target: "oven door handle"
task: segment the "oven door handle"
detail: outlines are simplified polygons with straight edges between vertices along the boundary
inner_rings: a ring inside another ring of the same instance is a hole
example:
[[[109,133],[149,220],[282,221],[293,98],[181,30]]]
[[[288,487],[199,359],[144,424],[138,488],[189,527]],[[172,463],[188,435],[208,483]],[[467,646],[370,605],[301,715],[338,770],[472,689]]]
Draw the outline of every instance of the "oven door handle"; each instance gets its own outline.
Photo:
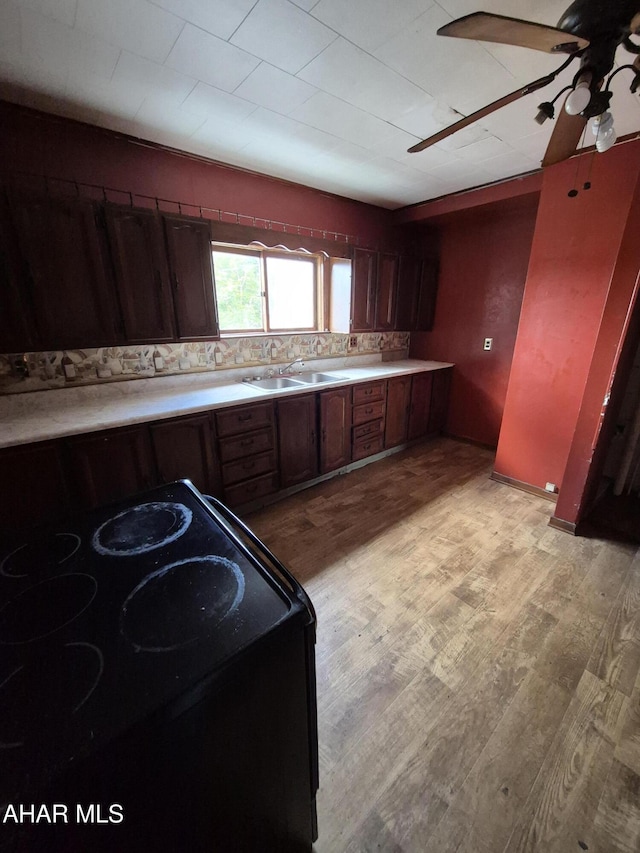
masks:
[[[285,566],[275,556],[255,534],[237,516],[215,497],[208,495],[204,495],[205,499],[216,509],[231,526],[238,528],[241,532],[252,544],[255,548],[261,552],[289,584],[295,596],[307,609],[311,615],[315,624],[316,616],[314,607],[309,597],[302,586]]]

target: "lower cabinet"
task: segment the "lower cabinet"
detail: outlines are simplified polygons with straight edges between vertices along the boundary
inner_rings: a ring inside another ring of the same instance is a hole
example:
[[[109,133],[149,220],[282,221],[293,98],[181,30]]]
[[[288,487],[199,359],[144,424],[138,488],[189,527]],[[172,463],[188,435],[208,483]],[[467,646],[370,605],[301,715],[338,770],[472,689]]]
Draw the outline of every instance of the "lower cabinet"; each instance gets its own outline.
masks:
[[[445,369],[304,394],[223,409],[0,450],[3,489],[0,495],[0,531],[4,532],[56,520],[76,509],[90,508],[140,492],[159,483],[189,478],[200,491],[221,497],[229,506],[239,506],[304,482],[413,439],[444,430],[452,368]]]
[[[409,413],[411,393],[411,383],[412,377],[408,375],[389,379],[387,389],[386,421],[385,426],[385,448],[390,448],[405,443],[407,439],[409,419]]]
[[[320,439],[320,473],[324,474],[346,465],[351,461],[351,393],[350,388],[340,388],[319,393]]]
[[[0,450],[0,466],[2,486],[0,493],[0,531],[7,532],[48,521],[53,522],[64,517],[71,508],[71,500],[68,491],[62,449],[59,442],[49,441]]]
[[[130,427],[74,437],[68,443],[69,468],[76,505],[82,508],[91,508],[126,497],[149,488],[157,483],[148,425],[138,425]]]
[[[431,406],[431,400],[433,377],[433,372],[423,372],[425,373],[414,374],[412,378],[408,428],[407,438],[412,441],[429,433],[429,418]]]
[[[446,423],[448,410],[451,380],[453,368],[446,368],[432,372],[433,378],[428,433],[439,433],[444,430]]]
[[[150,428],[157,473],[158,483],[169,483],[179,479],[188,479],[203,493],[219,496],[221,491],[219,469],[214,449],[214,440],[213,417],[211,413],[204,414],[169,420],[152,424]]]
[[[221,461],[222,497],[229,506],[238,506],[277,491],[279,483],[275,428],[274,403],[270,400],[261,403],[224,409],[215,413],[219,457]]]
[[[386,398],[386,382],[382,380],[378,380],[353,387],[352,434],[352,456],[354,462],[382,451],[384,447],[385,416]]]
[[[293,396],[277,401],[278,423],[278,441],[280,465],[280,484],[283,489],[314,478],[318,472],[316,394]]]

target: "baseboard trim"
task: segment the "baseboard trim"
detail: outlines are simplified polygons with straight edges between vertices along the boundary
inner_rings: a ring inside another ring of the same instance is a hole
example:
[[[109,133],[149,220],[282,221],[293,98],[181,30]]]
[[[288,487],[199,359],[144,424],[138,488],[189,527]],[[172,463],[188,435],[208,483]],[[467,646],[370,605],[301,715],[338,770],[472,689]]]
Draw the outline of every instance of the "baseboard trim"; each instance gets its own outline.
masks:
[[[577,524],[575,523],[566,521],[555,516],[552,516],[548,522],[548,526],[575,536],[577,535]]]
[[[555,503],[557,499],[557,495],[548,492],[544,489],[493,471],[489,478],[495,481],[534,495]]]

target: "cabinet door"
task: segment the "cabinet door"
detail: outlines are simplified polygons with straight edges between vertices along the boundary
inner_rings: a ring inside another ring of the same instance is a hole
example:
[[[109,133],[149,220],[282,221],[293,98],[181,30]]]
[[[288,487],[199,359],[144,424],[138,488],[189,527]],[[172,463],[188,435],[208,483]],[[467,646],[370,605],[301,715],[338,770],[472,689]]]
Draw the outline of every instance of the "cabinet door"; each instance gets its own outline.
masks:
[[[298,397],[292,397],[278,401],[278,436],[280,467],[280,481],[283,488],[303,482],[316,476],[318,471],[316,429],[316,395],[305,395]]]
[[[150,210],[137,210],[132,208],[109,205],[106,209],[106,218],[116,281],[123,317],[126,340],[132,342],[145,342],[169,340],[175,338],[172,299],[161,220],[158,214]]]
[[[450,387],[452,374],[452,368],[445,368],[433,372],[433,380],[431,400],[431,408],[429,418],[429,432],[442,432],[445,427],[447,419],[449,400]]]
[[[420,272],[418,297],[415,330],[420,331],[430,331],[433,327],[435,312],[437,292],[438,274],[438,266],[435,260],[424,259],[421,263]]]
[[[411,391],[411,400],[409,416],[408,433],[408,439],[412,440],[427,434],[429,430],[429,416],[431,404],[432,381],[433,373],[424,373],[415,374],[412,378]]]
[[[35,319],[41,346],[46,350],[105,345],[119,342],[122,337],[116,308],[117,303],[109,266],[107,241],[99,207],[92,202],[76,199],[53,199],[14,195],[11,201],[12,213],[22,256],[25,261],[33,302]]]
[[[198,490],[206,494],[220,495],[220,484],[214,452],[213,425],[212,417],[209,413],[186,418],[174,419],[157,423],[151,425],[151,437],[160,483],[168,483],[185,478],[190,479]]]
[[[209,224],[203,220],[164,216],[170,270],[173,288],[178,337],[184,340],[218,337],[218,326],[214,292],[214,285]]]
[[[352,272],[351,315],[351,330],[355,332],[371,331],[374,327],[374,304],[377,273],[377,253],[369,250],[356,248],[354,251]]]
[[[422,268],[422,260],[416,257],[404,255],[399,258],[397,297],[395,324],[396,331],[413,331],[416,327],[420,276]]]
[[[38,343],[36,339],[29,282],[17,251],[15,232],[9,214],[8,202],[5,195],[0,190],[0,352],[4,353],[23,352],[37,347]]]
[[[64,517],[71,508],[64,471],[60,443],[51,441],[0,450],[0,470],[2,474],[2,488],[0,492],[0,529],[5,532],[48,522],[53,522]]]
[[[80,436],[69,440],[68,448],[78,505],[84,508],[90,508],[127,497],[153,486],[156,480],[148,428],[143,425]]]
[[[393,447],[406,441],[407,437],[411,386],[411,376],[403,376],[390,379],[388,383],[385,431],[385,448]]]
[[[391,331],[394,327],[397,287],[398,265],[398,258],[395,254],[380,253],[378,261],[378,276],[375,300],[375,330],[380,331]]]
[[[350,388],[345,388],[322,392],[319,396],[320,404],[320,427],[321,431],[320,454],[320,473],[326,473],[348,464],[351,460],[351,448],[350,435],[351,419]]]

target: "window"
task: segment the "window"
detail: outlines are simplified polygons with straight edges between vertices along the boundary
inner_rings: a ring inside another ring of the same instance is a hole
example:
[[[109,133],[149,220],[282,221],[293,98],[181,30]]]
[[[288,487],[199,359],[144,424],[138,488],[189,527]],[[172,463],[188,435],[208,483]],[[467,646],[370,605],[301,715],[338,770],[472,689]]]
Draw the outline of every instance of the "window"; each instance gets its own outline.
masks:
[[[227,334],[256,332],[315,331],[320,329],[321,301],[320,273],[322,261],[320,255],[267,249],[258,249],[214,244],[212,251],[220,331]]]

